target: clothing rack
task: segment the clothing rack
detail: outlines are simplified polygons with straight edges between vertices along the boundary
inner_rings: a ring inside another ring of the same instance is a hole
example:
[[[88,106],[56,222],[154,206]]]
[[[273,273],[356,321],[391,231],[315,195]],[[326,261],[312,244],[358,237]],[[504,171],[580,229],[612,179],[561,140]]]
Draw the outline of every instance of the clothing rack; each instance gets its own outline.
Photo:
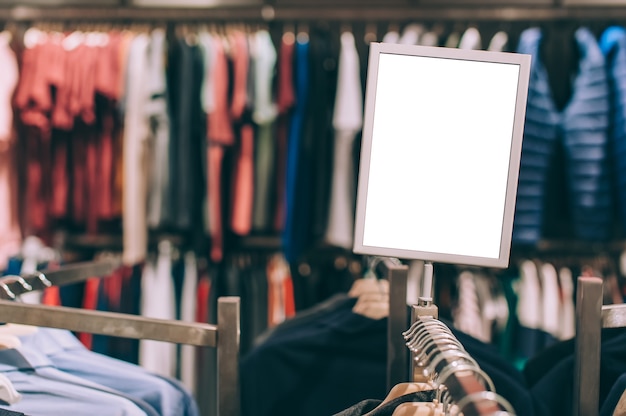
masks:
[[[588,5],[578,4],[573,7],[552,5],[546,1],[544,5],[530,5],[526,7],[496,6],[489,4],[467,7],[450,5],[445,7],[408,5],[400,6],[387,5],[377,6],[368,5],[326,6],[314,5],[290,6],[257,5],[253,6],[185,7],[134,7],[130,6],[108,7],[99,6],[89,7],[85,6],[33,7],[26,6],[4,7],[0,8],[0,20],[9,21],[103,21],[121,20],[132,21],[209,21],[230,20],[266,22],[291,20],[372,21],[389,20],[396,21],[419,20],[474,21],[495,21],[499,22],[528,21],[622,19],[626,17],[626,8],[599,6],[590,1]]]
[[[44,271],[25,276],[6,276],[0,279],[0,320],[3,322],[66,329],[72,331],[135,339],[144,339],[215,348],[217,352],[217,402],[218,416],[236,416],[240,415],[239,398],[239,367],[240,313],[240,299],[236,297],[222,297],[218,299],[217,312],[217,325],[148,318],[126,314],[118,313],[86,310],[75,308],[26,304],[13,301],[18,296],[31,290],[41,289],[55,285],[59,286],[78,282],[94,276],[100,276],[112,272],[120,264],[115,259],[69,265],[56,270]]]
[[[593,277],[579,277],[577,283],[576,324],[574,380],[574,396],[573,416],[597,416],[599,411],[600,362],[601,356],[601,328],[617,328],[626,327],[626,304],[612,305],[602,305],[602,279]]]
[[[412,305],[412,323],[409,330],[403,331],[409,321],[409,310],[406,305],[408,268],[395,259],[382,258],[375,268],[378,276],[386,277],[389,281],[389,297],[387,383],[388,391],[395,385],[407,380],[416,381],[433,381],[433,376],[445,377],[445,385],[448,396],[462,409],[464,415],[488,415],[492,414],[513,415],[514,411],[508,402],[494,392],[493,383],[485,373],[479,369],[475,362],[465,351],[460,343],[445,324],[438,320],[438,310],[434,304]],[[410,363],[408,361],[407,346],[411,351]],[[491,391],[485,390],[488,385]]]
[[[446,378],[437,382],[445,382],[446,390],[465,416],[506,415],[514,415],[514,411],[511,405],[502,397],[495,393],[495,387],[489,377],[481,370],[476,362],[465,351],[460,343],[445,324],[438,320],[438,309],[432,300],[433,275],[434,271],[432,263],[425,263],[425,274],[419,296],[419,303],[412,305],[412,326],[403,335],[407,341],[407,346],[411,351],[411,381],[431,381],[435,374],[437,378]],[[413,334],[416,328],[422,328],[421,339],[428,342],[415,343],[416,338]],[[426,357],[431,357],[429,361]]]

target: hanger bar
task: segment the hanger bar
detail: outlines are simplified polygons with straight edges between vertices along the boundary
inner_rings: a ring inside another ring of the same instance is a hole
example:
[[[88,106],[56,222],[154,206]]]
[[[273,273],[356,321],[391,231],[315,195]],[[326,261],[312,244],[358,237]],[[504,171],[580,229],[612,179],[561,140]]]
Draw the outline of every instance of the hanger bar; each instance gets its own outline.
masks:
[[[217,327],[209,324],[191,323],[150,318],[119,313],[86,310],[74,308],[26,304],[4,300],[0,300],[0,320],[4,322],[37,326],[65,329],[72,331],[136,339],[146,339],[191,345],[215,347],[217,343]]]
[[[117,259],[104,259],[102,260],[70,264],[57,268],[48,269],[30,274],[21,276],[0,276],[0,283],[4,291],[1,295],[7,295],[11,292],[16,296],[35,290],[41,290],[51,286],[63,286],[84,281],[92,277],[100,277],[109,275],[121,265],[121,261]],[[0,298],[6,299],[6,296],[0,296]]]
[[[62,286],[84,281],[91,277],[100,277],[108,275],[115,271],[121,264],[121,260],[108,259],[102,260],[69,264],[60,268],[43,270],[42,272],[51,283],[56,286]],[[30,276],[23,276],[27,283],[31,284],[40,279],[35,275]]]
[[[617,328],[626,327],[626,304],[617,304],[613,305],[606,305],[602,307],[602,328]]]
[[[466,370],[461,370],[452,373],[445,381],[445,385],[447,390],[456,404],[468,396],[482,391],[486,391],[485,386],[481,383],[473,372]],[[492,402],[488,403],[477,403],[471,402],[463,410],[464,416],[472,416],[491,415],[501,410],[498,405]],[[454,362],[454,359],[444,359],[439,363],[435,369],[436,373],[441,373],[446,367]],[[435,343],[439,346],[439,341]]]
[[[162,8],[125,6],[119,7],[35,7],[21,6],[0,8],[0,20],[23,21],[58,20],[103,21],[120,20],[143,21],[171,21],[242,20],[265,21],[296,20],[396,20],[417,20],[500,21],[542,21],[560,19],[593,20],[602,19],[618,19],[626,17],[626,7],[566,7],[562,6],[514,7],[483,6],[477,7],[419,7],[415,6],[401,7],[376,7],[372,6],[346,7],[319,6],[283,7],[264,5],[266,6],[214,7],[207,8],[179,7]]]
[[[445,386],[455,403],[459,403],[469,396],[487,391],[486,387],[482,383],[477,376],[476,371],[464,365],[464,361],[460,361],[458,355],[445,355],[437,362],[432,370],[446,379],[441,381]],[[498,404],[492,401],[469,401],[462,411],[465,416],[472,416],[493,415],[503,411]],[[449,350],[444,351],[441,349],[442,341],[435,339],[434,344],[435,358],[440,354],[448,354]],[[432,329],[426,328],[429,337],[434,335]],[[451,332],[449,334],[452,338],[457,339]],[[425,319],[416,315],[415,319]],[[427,367],[431,363],[425,363]],[[428,317],[427,319],[437,319]],[[415,362],[412,356],[412,362]]]

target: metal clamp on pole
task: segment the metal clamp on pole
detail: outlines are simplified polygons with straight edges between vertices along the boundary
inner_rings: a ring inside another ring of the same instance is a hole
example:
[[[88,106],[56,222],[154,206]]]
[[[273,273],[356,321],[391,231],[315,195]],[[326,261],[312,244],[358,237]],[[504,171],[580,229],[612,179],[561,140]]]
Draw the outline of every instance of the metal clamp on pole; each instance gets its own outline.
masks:
[[[438,320],[438,308],[433,302],[433,294],[434,268],[432,262],[426,262],[424,265],[424,273],[422,281],[422,285],[419,298],[419,303],[416,305],[412,305],[412,323],[424,316],[432,317]],[[424,375],[424,367],[417,365],[415,359],[415,354],[411,353],[411,381],[416,382],[427,382],[428,380]]]

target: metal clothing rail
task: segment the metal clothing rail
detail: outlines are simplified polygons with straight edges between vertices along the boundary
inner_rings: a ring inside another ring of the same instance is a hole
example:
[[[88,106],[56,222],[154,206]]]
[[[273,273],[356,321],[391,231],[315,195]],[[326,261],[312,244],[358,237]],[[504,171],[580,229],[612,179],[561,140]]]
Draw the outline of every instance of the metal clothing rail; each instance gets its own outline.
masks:
[[[447,393],[465,416],[513,415],[514,411],[510,403],[501,396],[496,394],[493,382],[463,347],[445,324],[432,316],[418,315],[409,330],[403,334],[409,347],[415,356],[412,360],[420,370],[421,379],[413,378],[413,381],[433,382],[436,386],[444,386]]]
[[[389,311],[387,341],[388,350],[387,373],[387,382],[388,392],[394,385],[408,381],[437,381],[445,385],[447,393],[467,416],[475,416],[491,414],[513,415],[513,409],[506,400],[494,392],[493,383],[463,348],[460,343],[445,324],[438,320],[438,308],[431,302],[413,306],[411,313],[406,305],[408,268],[395,259],[381,258],[375,269],[377,275],[389,279]],[[430,298],[424,295],[431,292],[426,288],[421,288],[420,301]],[[411,327],[405,331],[410,319],[412,322]],[[486,390],[486,385],[490,387],[491,392]],[[407,346],[412,353],[408,354]],[[409,319],[410,314],[414,315]]]
[[[227,6],[198,8],[190,7],[134,7],[130,6],[114,7],[90,7],[86,6],[64,7],[36,7],[20,6],[0,8],[0,20],[9,21],[108,21],[219,21],[230,20],[266,22],[299,20],[310,21],[318,20],[335,21],[406,21],[410,20],[465,21],[483,21],[508,22],[515,21],[586,20],[626,19],[626,7],[602,7],[530,6],[522,7],[490,6],[462,7],[456,6],[440,7],[418,6],[318,6],[307,5],[301,6],[283,6],[259,5],[232,7]]]
[[[101,276],[110,273],[118,266],[120,262],[104,260],[96,262],[82,263],[66,266],[57,270],[24,276],[8,276],[0,279],[0,322],[12,323],[64,329],[72,331],[135,339],[144,339],[215,348],[217,353],[217,411],[219,416],[236,416],[240,415],[239,386],[240,312],[240,297],[222,297],[218,299],[217,312],[217,325],[148,318],[127,314],[87,310],[75,308],[25,304],[10,300],[28,291],[48,287],[54,284],[59,286],[77,282],[93,276]]]
[[[579,277],[577,284],[576,323],[574,382],[574,392],[573,416],[598,416],[599,410],[600,361],[601,357],[601,328],[617,328],[626,327],[626,304],[603,306],[602,279],[590,277]]]

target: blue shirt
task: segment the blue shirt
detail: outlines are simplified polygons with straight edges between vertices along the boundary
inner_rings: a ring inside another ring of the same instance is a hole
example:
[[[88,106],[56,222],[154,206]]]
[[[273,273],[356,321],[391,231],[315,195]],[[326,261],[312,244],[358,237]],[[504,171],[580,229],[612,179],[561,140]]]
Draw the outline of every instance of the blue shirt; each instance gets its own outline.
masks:
[[[62,371],[116,390],[147,403],[161,416],[197,416],[199,412],[191,394],[179,383],[174,380],[154,375],[139,366],[89,351],[69,331],[49,328],[40,328],[35,334],[21,338],[24,345],[31,347],[47,357],[56,368]]]
[[[17,391],[22,395],[22,399],[16,404],[7,405],[2,407],[9,410],[35,415],[109,416],[159,416],[147,403],[124,397],[113,390],[63,372],[55,368],[45,356],[22,345],[19,349],[12,349],[0,350],[0,370],[11,382]]]

